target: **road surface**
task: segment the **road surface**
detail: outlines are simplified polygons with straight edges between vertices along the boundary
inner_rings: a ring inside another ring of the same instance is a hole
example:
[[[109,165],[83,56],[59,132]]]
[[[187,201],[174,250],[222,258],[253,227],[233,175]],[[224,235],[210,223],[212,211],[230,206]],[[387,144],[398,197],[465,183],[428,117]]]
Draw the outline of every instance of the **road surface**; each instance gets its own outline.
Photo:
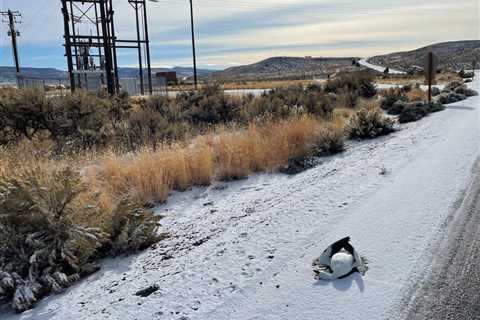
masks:
[[[368,58],[366,58],[358,61],[360,65],[371,69],[379,72],[383,72],[385,71],[385,67],[380,66],[372,64],[368,62]],[[389,74],[393,74],[398,75],[406,74],[406,72],[394,69],[389,69]]]
[[[472,184],[459,202],[459,206],[452,218],[446,239],[435,258],[432,272],[418,288],[407,307],[408,314],[406,320],[426,320],[430,319],[457,320],[467,319],[472,320],[480,319],[480,158],[472,171]]]

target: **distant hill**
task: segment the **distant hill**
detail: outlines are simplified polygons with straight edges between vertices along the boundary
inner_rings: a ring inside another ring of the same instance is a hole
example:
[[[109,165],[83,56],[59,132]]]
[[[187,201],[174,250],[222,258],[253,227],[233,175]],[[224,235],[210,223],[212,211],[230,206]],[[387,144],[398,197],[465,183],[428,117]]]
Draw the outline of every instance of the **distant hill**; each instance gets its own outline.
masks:
[[[152,74],[159,72],[175,71],[179,79],[186,77],[193,77],[193,68],[189,67],[174,67],[172,68],[152,68]],[[119,68],[119,72],[120,78],[133,78],[138,76],[138,68]],[[214,72],[219,71],[217,70],[201,69],[197,69],[197,75],[200,77],[204,77],[209,75]]]
[[[397,69],[406,70],[413,66],[418,66],[423,67],[425,56],[431,49],[439,58],[439,68],[451,68],[457,70],[462,69],[460,68],[470,69],[473,60],[475,59],[480,62],[480,40],[468,40],[466,41],[456,41],[434,44],[411,51],[400,52],[377,56],[370,58],[369,62],[386,67]]]
[[[52,68],[21,68],[21,73],[27,77],[49,80],[67,79],[67,73],[68,72]],[[193,68],[183,67],[176,67],[172,68],[152,68],[152,73],[168,71],[176,71],[178,78],[190,77],[193,76]],[[15,82],[16,76],[16,72],[14,67],[6,66],[0,66],[0,82]],[[138,76],[138,69],[134,68],[119,68],[119,73],[121,78],[133,78]],[[199,77],[207,76],[217,70],[199,69],[197,71]]]
[[[67,76],[67,72],[52,68],[23,68],[21,72],[29,77],[47,79],[65,79]],[[15,81],[16,77],[16,71],[15,67],[5,66],[0,66],[0,82],[8,82]]]
[[[356,68],[352,66],[352,61],[359,59],[354,57],[338,58],[332,58],[290,57],[273,57],[253,64],[228,68],[228,69],[210,74],[210,78],[220,80],[220,79],[229,80],[254,80],[277,79],[300,78],[304,77],[325,76],[328,74]]]

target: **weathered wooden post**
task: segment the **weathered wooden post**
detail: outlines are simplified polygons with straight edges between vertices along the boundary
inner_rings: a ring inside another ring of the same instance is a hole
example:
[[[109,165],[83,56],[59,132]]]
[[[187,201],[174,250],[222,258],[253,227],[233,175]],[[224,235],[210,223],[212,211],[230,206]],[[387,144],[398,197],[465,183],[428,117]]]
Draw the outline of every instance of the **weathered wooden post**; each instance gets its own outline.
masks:
[[[432,86],[435,82],[436,68],[437,70],[438,61],[438,57],[431,51],[427,53],[427,54],[424,65],[424,71],[428,88],[428,103],[430,104],[432,100]]]

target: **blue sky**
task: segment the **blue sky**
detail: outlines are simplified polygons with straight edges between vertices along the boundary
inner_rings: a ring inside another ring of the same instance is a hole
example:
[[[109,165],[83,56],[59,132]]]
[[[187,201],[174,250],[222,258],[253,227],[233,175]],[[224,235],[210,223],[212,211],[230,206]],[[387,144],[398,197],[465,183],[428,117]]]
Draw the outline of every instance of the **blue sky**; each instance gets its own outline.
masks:
[[[451,40],[480,39],[479,8],[478,0],[407,0],[394,2],[390,0],[236,0],[194,0],[199,67],[218,68],[250,63],[273,56],[367,56],[403,50],[408,50],[432,43]],[[21,10],[24,22],[18,26],[22,34],[19,40],[20,44],[21,64],[25,66],[66,68],[63,53],[63,26],[60,13],[60,0],[0,0],[1,9]],[[179,66],[191,66],[191,53],[188,0],[158,0],[161,2],[148,4],[153,66]],[[124,38],[135,38],[133,12],[126,0],[115,0],[117,35]],[[0,65],[12,65],[11,51],[5,23],[0,28]],[[136,66],[135,50],[118,52],[122,66]]]

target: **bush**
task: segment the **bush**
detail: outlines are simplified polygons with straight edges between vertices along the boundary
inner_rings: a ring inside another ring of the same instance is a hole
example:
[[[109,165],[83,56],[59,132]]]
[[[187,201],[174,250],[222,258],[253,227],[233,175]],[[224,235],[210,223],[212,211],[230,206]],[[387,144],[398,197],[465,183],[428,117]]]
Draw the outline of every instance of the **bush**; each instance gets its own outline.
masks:
[[[242,118],[247,121],[251,121],[259,118],[266,117],[274,119],[287,119],[288,117],[309,114],[325,118],[329,118],[332,114],[334,107],[332,98],[326,94],[317,86],[312,85],[305,89],[301,86],[293,86],[285,88],[277,88],[263,94],[262,96],[245,101],[246,105],[242,113],[245,115]]]
[[[465,85],[463,85],[456,88],[455,88],[454,92],[457,94],[464,95],[465,97],[469,97],[478,95],[478,93],[474,90],[469,88]]]
[[[442,104],[434,102],[431,103],[427,105],[428,111],[429,113],[433,113],[445,110],[445,108]]]
[[[44,116],[47,120],[47,129],[54,140],[63,144],[72,144],[76,147],[83,148],[88,148],[97,145],[102,145],[106,144],[111,133],[111,128],[109,118],[109,114],[112,105],[110,99],[101,98],[89,93],[79,91],[72,94],[50,98],[48,105],[49,107]]]
[[[131,112],[128,118],[123,124],[123,126],[117,125],[117,137],[128,150],[133,150],[144,145],[155,146],[164,142],[183,138],[188,130],[188,125],[180,120],[176,121],[169,121],[168,118],[163,117],[161,113],[147,107],[144,107]]]
[[[387,113],[390,115],[398,115],[402,113],[404,109],[408,107],[408,103],[404,101],[400,100],[397,100],[387,111]]]
[[[460,77],[465,79],[466,78],[472,78],[474,77],[474,73],[472,72],[467,72],[463,69],[462,68],[458,74]]]
[[[337,98],[336,105],[341,108],[348,108],[353,109],[357,106],[359,97],[356,91],[344,91],[337,95]]]
[[[384,115],[381,111],[377,109],[370,110],[365,109],[361,109],[354,114],[351,118],[347,124],[346,129],[347,134],[351,138],[367,139],[374,138],[379,136],[386,135],[394,131],[394,121]]]
[[[79,173],[68,167],[38,165],[19,169],[15,171],[3,169],[0,173],[0,300],[5,299],[12,301],[12,306],[16,311],[21,312],[32,307],[37,300],[50,293],[59,293],[82,277],[99,269],[92,263],[107,252],[130,252],[144,248],[157,240],[158,218],[151,213],[135,209],[133,205],[127,206],[119,205],[113,214],[102,206],[101,195],[90,191],[91,186],[83,182]]]
[[[430,111],[429,105],[421,102],[416,102],[418,103],[411,103],[400,113],[399,118],[399,122],[401,123],[405,123],[417,121],[421,119],[427,115]]]
[[[0,180],[0,225],[2,241],[0,243],[0,275],[2,279],[0,287],[0,296],[12,300],[13,307],[20,312],[32,307],[38,298],[51,292],[58,293],[75,281],[79,279],[81,274],[88,270],[88,262],[105,240],[106,236],[100,229],[74,224],[75,215],[93,215],[98,214],[97,200],[94,196],[83,198],[83,194],[87,191],[87,187],[82,183],[78,174],[68,168],[55,170],[48,174],[39,167],[25,170],[11,176],[1,175]]]
[[[128,98],[125,94],[111,99],[105,98],[79,91],[72,94],[53,97],[47,99],[42,91],[34,89],[25,90],[11,90],[3,93],[0,99],[0,123],[7,137],[2,143],[14,142],[23,137],[31,139],[38,133],[47,132],[54,141],[60,146],[68,146],[76,148],[87,148],[97,145],[105,145],[112,133],[112,126],[114,121],[123,117],[129,111]]]
[[[331,93],[351,92],[355,92],[359,96],[366,98],[370,98],[376,95],[377,91],[375,87],[374,78],[372,75],[366,72],[360,72],[356,73],[346,73],[335,79],[327,81],[325,87],[325,91]]]
[[[181,111],[184,112],[184,116],[187,121],[193,124],[204,124],[208,125],[231,122],[239,118],[241,106],[240,100],[225,94],[218,84],[208,84],[196,92],[184,92],[177,95],[175,102],[179,105]]]
[[[0,98],[0,122],[2,125],[2,130],[8,134],[2,137],[7,140],[2,142],[4,143],[13,142],[16,138],[24,137],[31,139],[38,131],[48,129],[49,125],[49,114],[50,108],[48,101],[40,90],[31,89],[27,90],[15,90],[2,90]],[[13,141],[8,141],[10,138]]]
[[[134,203],[126,198],[118,203],[112,215],[112,225],[110,233],[110,237],[112,245],[112,253],[119,254],[137,252],[145,249],[162,239],[161,236],[157,235],[157,231],[161,217],[152,213],[151,211],[139,207]]]
[[[450,91],[454,91],[456,88],[460,87],[465,83],[461,80],[459,81],[455,80],[450,82],[445,86],[445,87],[443,91],[446,92]]]
[[[382,92],[383,100],[382,98],[381,108],[385,110],[389,110],[397,101],[406,101],[408,100],[404,93],[400,89],[396,88],[391,88],[386,90]]]

